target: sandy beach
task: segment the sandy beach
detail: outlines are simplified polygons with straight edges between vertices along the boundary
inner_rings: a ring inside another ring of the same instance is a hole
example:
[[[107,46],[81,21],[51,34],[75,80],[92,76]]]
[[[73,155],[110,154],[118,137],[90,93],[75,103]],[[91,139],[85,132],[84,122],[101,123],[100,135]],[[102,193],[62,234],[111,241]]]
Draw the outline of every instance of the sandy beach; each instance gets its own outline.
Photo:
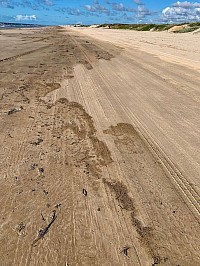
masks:
[[[0,217],[0,265],[30,266],[63,266],[148,266],[163,265],[198,266],[200,262],[200,196],[200,151],[200,35],[191,33],[177,34],[165,32],[140,32],[124,30],[62,27],[47,27],[45,28],[0,30],[0,200],[1,204]]]

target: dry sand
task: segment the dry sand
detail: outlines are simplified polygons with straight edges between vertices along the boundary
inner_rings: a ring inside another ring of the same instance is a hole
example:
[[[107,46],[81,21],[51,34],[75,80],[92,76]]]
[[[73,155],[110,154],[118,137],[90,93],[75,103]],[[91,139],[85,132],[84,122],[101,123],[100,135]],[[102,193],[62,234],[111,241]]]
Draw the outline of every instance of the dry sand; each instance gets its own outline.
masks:
[[[199,66],[200,40],[197,35],[164,33],[123,31],[100,29],[45,28],[30,30],[2,30],[0,36],[0,172],[0,199],[1,203],[0,246],[0,265],[59,265],[140,266],[167,265],[196,266],[200,265],[199,189],[200,155],[200,89]]]

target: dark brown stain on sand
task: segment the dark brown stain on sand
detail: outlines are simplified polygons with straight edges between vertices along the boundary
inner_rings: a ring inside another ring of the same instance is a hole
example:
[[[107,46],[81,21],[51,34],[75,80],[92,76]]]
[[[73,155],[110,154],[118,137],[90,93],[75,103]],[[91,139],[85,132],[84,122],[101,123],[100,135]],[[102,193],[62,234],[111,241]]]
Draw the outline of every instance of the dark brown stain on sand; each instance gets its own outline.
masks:
[[[159,254],[159,250],[156,241],[156,236],[154,231],[152,227],[144,224],[137,216],[137,210],[134,204],[134,200],[129,194],[128,188],[122,182],[118,181],[110,181],[103,179],[104,184],[108,186],[111,192],[113,193],[121,208],[129,213],[131,222],[136,231],[141,242],[145,247],[147,251],[150,255],[152,257],[153,263],[152,265],[160,264],[163,260]],[[146,148],[145,144],[136,130],[132,125],[125,123],[120,123],[115,126],[112,126],[108,129],[103,131],[105,134],[109,134],[113,136],[115,143],[119,149],[125,149],[128,156],[130,155],[144,153],[147,148]]]
[[[78,167],[84,167],[86,172],[91,173],[95,177],[101,177],[101,168],[108,165],[113,162],[110,150],[108,149],[107,145],[96,136],[96,129],[92,118],[79,103],[73,102],[69,102],[66,98],[61,98],[53,105],[56,110],[56,113],[59,114],[59,118],[61,122],[58,127],[54,127],[54,134],[60,134],[65,135],[68,145],[72,155],[71,159],[76,161],[72,162]]]

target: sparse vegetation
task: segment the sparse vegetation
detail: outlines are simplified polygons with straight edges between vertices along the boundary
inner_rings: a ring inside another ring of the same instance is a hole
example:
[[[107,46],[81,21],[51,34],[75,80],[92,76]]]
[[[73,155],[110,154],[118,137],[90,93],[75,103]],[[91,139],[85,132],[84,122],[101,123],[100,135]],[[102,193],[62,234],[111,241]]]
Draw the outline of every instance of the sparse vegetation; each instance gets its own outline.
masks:
[[[102,28],[121,29],[132,30],[141,31],[167,31],[176,26],[179,26],[186,25],[186,24],[182,23],[184,24],[103,24],[98,26],[98,28]],[[200,22],[194,22],[190,23],[187,23],[187,26],[188,27],[182,28],[183,29],[172,31],[175,33],[181,33],[192,32],[200,28]]]
[[[178,31],[175,31],[175,33],[185,33],[192,32],[200,28],[200,26],[194,26],[192,27],[188,27]]]

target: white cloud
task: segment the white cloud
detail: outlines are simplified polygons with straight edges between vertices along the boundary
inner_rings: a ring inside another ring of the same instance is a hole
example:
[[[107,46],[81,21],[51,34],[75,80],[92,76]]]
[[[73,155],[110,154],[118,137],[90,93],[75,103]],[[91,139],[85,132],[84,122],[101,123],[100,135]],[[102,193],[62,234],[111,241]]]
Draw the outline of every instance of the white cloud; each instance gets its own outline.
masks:
[[[186,1],[182,2],[178,1],[179,2],[173,3],[170,7],[166,7],[162,12],[162,20],[166,22],[185,22],[196,21],[200,20],[200,3],[194,2],[190,2]]]
[[[48,6],[52,6],[55,4],[51,1],[49,0],[37,0],[38,3],[42,5]]]
[[[140,5],[142,5],[143,4],[141,0],[133,0],[135,4]]]
[[[84,6],[87,11],[90,12],[95,12],[104,13],[108,13],[108,9],[105,7],[99,4],[98,0],[94,0],[93,3],[93,5],[86,5]]]
[[[186,1],[182,2],[179,1],[171,5],[174,7],[178,7],[189,8],[196,8],[200,7],[200,3],[195,2],[195,3],[190,2]]]
[[[124,3],[112,3],[113,10],[120,11],[125,11],[126,9],[124,5],[122,4]]]
[[[4,7],[5,8],[9,8],[13,9],[14,7],[14,5],[8,0],[2,0],[4,1],[1,0],[0,2],[0,6]]]
[[[36,15],[17,15],[15,18],[16,21],[30,21],[37,20],[37,19]]]
[[[149,10],[143,5],[138,5],[137,9],[137,13],[136,17],[139,18],[143,19],[141,18],[146,18],[148,16],[154,15],[155,12],[153,12]]]

